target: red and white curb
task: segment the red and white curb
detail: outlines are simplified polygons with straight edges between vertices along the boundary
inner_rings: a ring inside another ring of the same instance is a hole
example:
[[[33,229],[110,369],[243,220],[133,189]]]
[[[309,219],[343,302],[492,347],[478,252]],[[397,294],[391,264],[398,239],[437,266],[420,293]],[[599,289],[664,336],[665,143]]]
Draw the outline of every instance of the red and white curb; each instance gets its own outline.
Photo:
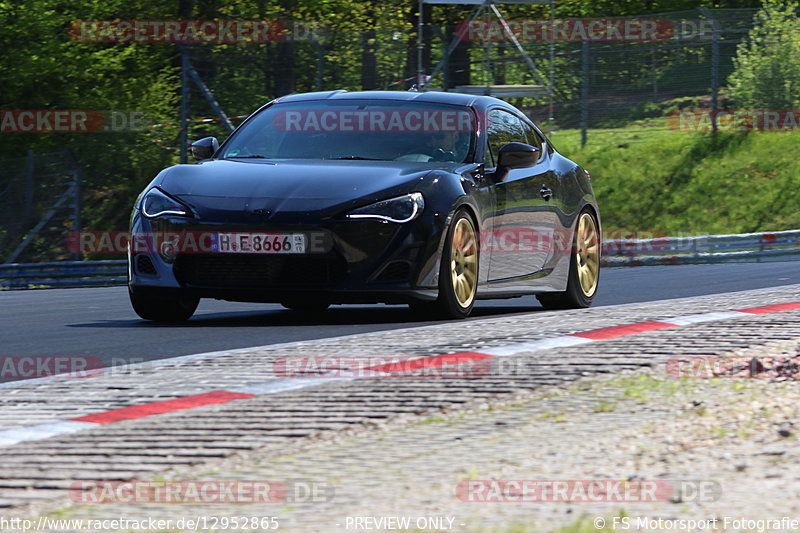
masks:
[[[681,316],[658,321],[649,321],[601,328],[540,340],[484,349],[480,352],[463,352],[421,357],[397,363],[391,363],[364,368],[368,373],[359,372],[358,376],[343,376],[339,373],[306,378],[277,378],[262,383],[221,391],[214,391],[167,400],[152,402],[100,412],[68,419],[0,431],[0,446],[7,446],[27,441],[42,439],[98,427],[102,425],[216,404],[221,404],[257,396],[305,388],[336,380],[345,381],[390,375],[393,370],[411,371],[424,368],[437,368],[469,361],[480,360],[619,338],[625,336],[707,322],[800,309],[800,302],[789,302],[727,311]]]

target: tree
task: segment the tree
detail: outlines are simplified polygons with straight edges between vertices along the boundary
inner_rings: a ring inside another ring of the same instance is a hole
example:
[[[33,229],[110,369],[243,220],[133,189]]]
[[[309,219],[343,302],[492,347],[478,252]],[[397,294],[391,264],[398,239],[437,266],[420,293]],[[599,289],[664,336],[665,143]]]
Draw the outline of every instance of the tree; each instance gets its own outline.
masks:
[[[729,78],[730,94],[740,108],[780,110],[793,109],[800,103],[800,21],[796,14],[798,3],[779,0],[766,0],[763,8],[756,14],[754,26],[745,41],[738,46],[737,55],[734,61],[734,71]]]

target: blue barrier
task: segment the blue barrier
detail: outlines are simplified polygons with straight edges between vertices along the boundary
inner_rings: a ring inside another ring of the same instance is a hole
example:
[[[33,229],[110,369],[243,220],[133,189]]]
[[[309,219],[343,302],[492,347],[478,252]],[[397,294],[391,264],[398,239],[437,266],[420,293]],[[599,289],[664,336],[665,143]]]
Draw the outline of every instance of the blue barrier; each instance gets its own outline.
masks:
[[[604,243],[601,265],[605,267],[724,263],[739,262],[800,261],[800,230],[742,234],[693,236],[689,237],[665,237],[650,239],[624,239],[610,240]],[[102,260],[98,261],[73,261],[40,263],[0,264],[0,290],[45,288],[92,287],[123,285],[127,282],[127,260]]]
[[[36,263],[17,263],[0,265],[0,289],[26,289],[59,287],[63,288],[74,287],[96,287],[122,285],[127,282],[127,260],[102,260],[100,261],[75,261]]]

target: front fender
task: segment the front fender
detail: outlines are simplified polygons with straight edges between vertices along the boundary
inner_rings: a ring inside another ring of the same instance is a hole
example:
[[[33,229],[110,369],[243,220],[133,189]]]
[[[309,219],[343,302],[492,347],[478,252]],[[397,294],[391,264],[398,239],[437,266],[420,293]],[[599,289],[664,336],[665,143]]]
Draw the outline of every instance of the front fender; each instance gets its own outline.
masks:
[[[419,282],[420,286],[426,288],[438,288],[440,267],[446,239],[449,228],[456,213],[460,209],[466,209],[472,217],[479,235],[479,239],[484,228],[481,214],[485,211],[473,194],[478,184],[468,177],[455,175],[435,176],[430,177],[432,184],[438,184],[440,188],[435,196],[436,203],[431,213],[435,231],[431,233],[431,238],[426,255],[426,260],[421,271]],[[488,275],[488,261],[481,257],[480,262],[481,268],[478,282],[485,282]]]

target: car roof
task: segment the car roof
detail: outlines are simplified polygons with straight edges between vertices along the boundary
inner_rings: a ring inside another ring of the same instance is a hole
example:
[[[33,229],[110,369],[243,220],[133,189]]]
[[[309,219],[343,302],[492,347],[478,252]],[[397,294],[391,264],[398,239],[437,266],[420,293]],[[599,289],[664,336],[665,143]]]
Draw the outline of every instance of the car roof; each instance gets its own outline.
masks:
[[[473,95],[453,92],[434,91],[426,92],[404,91],[362,91],[350,92],[343,90],[291,94],[278,99],[279,103],[290,102],[315,101],[328,99],[341,100],[356,100],[354,99],[414,101],[467,106],[481,108],[499,104],[510,105],[498,99],[490,96]]]

